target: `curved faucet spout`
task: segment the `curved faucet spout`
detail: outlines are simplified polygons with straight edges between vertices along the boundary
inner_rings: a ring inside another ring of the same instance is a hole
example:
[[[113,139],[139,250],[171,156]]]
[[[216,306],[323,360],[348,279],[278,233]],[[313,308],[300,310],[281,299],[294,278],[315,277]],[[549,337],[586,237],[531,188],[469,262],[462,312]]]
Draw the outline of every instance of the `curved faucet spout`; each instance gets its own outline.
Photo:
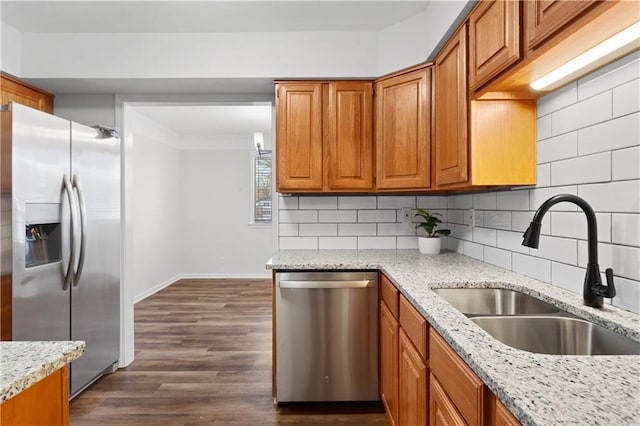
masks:
[[[598,307],[603,307],[603,297],[611,298],[615,296],[615,288],[613,282],[613,272],[609,267],[606,271],[607,285],[603,285],[601,280],[598,262],[597,241],[597,222],[595,213],[589,204],[583,199],[577,196],[570,194],[562,194],[551,197],[547,200],[539,207],[534,216],[530,225],[525,232],[523,236],[522,245],[538,249],[541,229],[541,223],[542,219],[549,209],[554,205],[561,202],[570,202],[577,205],[585,214],[587,219],[588,235],[588,261],[583,291],[584,303],[589,306]]]

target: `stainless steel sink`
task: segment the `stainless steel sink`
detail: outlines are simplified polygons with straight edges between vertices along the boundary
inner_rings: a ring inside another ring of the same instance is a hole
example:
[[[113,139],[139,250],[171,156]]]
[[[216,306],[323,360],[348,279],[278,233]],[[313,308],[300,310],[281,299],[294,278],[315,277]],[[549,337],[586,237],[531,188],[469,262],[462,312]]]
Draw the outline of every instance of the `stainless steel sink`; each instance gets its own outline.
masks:
[[[640,343],[634,341],[614,332],[584,320],[574,318],[551,316],[494,316],[490,317],[475,317],[470,319],[498,340],[507,345],[518,349],[536,353],[563,355],[621,355],[640,354]]]
[[[557,307],[528,295],[514,290],[494,288],[441,288],[432,290],[468,317],[490,315],[526,315],[549,314],[556,314],[564,312]]]

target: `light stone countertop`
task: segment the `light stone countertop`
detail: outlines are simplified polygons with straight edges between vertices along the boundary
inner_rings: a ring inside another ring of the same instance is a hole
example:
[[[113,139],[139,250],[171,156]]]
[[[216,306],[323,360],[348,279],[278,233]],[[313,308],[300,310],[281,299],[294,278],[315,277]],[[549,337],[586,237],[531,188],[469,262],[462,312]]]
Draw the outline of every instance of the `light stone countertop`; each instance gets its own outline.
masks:
[[[582,305],[582,296],[555,286],[484,263],[456,253],[446,253],[438,255],[422,255],[416,250],[281,250],[267,262],[267,268],[277,270],[331,270],[378,269],[383,271],[484,382],[488,387],[524,425],[640,425],[640,355],[612,356],[566,356],[537,354],[516,349],[499,342],[431,290],[440,287],[486,287],[515,289],[551,303],[575,315],[622,334],[640,342],[640,315],[607,305],[601,310]]]
[[[81,341],[2,341],[0,345],[0,403],[8,400],[82,355],[85,350],[85,343]]]

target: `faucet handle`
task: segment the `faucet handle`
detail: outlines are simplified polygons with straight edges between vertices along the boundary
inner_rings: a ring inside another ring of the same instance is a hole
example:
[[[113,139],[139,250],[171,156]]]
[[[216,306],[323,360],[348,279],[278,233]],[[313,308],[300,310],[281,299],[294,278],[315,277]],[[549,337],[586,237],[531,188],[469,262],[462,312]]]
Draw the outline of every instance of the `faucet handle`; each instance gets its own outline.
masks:
[[[612,298],[615,297],[616,293],[614,282],[613,272],[612,268],[607,268],[605,271],[605,275],[607,283],[607,286],[601,285],[595,285],[593,290],[597,295],[608,298]]]

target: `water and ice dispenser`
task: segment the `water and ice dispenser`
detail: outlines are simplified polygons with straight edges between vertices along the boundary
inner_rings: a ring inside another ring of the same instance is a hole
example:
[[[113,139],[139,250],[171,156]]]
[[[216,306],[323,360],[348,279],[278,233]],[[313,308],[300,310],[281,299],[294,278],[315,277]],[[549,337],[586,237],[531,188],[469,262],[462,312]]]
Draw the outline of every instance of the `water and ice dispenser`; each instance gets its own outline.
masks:
[[[26,210],[25,239],[25,267],[28,268],[58,262],[62,259],[61,217],[60,204],[44,204],[26,203]]]

